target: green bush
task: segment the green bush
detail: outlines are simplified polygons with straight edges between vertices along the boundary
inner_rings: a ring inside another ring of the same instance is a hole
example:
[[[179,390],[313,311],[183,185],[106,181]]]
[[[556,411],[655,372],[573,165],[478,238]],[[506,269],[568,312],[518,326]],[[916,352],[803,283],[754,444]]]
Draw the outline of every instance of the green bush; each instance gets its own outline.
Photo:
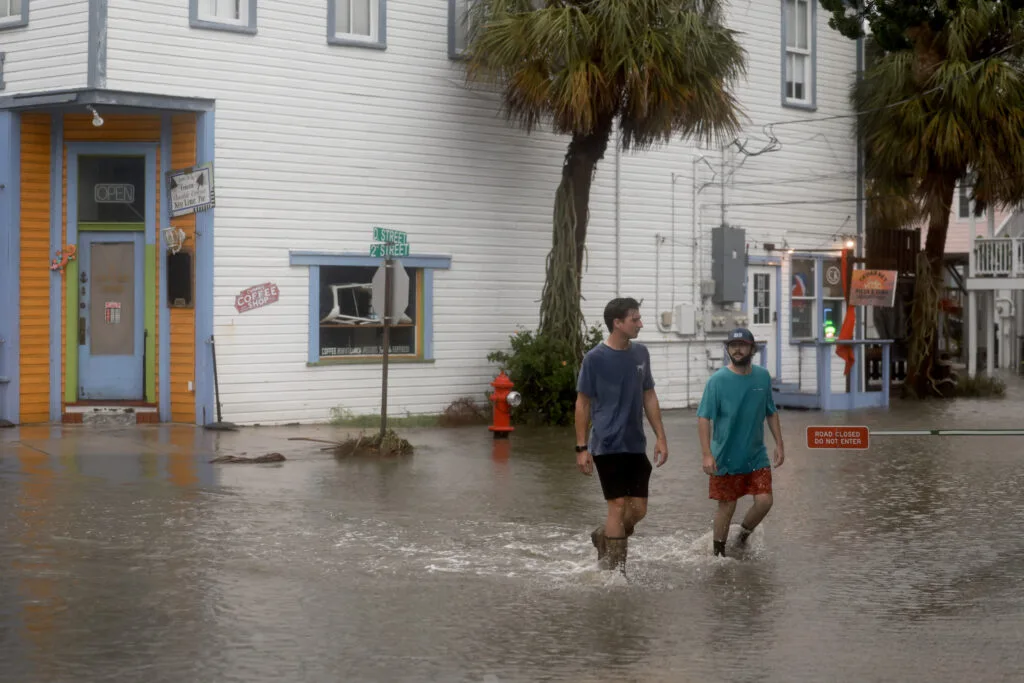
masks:
[[[564,426],[574,422],[577,377],[582,359],[573,358],[567,344],[544,335],[522,329],[510,336],[510,351],[494,351],[487,356],[488,361],[500,364],[500,368],[509,376],[515,385],[514,389],[522,395],[522,403],[512,411],[512,419],[515,424],[542,424]],[[601,327],[593,326],[588,330],[584,343],[584,350],[588,351],[604,340]]]

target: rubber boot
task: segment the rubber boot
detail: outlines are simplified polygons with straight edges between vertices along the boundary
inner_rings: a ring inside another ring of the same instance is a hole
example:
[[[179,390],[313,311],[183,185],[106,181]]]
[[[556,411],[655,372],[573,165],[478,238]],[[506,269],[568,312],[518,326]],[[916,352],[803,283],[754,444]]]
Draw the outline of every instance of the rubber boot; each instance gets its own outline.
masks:
[[[591,535],[591,539],[594,546],[598,552],[598,560],[599,564],[603,562],[607,553],[607,547],[604,529],[604,525],[601,525],[594,530]]]
[[[607,549],[607,553],[603,569],[617,570],[625,574],[625,569],[628,552],[628,540],[625,536],[616,538],[606,537]]]

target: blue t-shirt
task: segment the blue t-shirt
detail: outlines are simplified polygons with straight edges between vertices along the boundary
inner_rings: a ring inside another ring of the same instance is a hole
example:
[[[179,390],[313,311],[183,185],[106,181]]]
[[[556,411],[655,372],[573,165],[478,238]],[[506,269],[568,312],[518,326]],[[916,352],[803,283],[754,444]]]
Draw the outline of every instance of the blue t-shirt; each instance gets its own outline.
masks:
[[[736,374],[727,367],[720,368],[707,382],[697,413],[698,417],[712,420],[712,436],[711,449],[717,465],[717,474],[722,475],[747,473],[770,466],[767,450],[764,443],[764,420],[778,411],[773,399],[770,372],[756,364],[749,375]]]
[[[592,429],[588,445],[592,456],[616,453],[646,453],[646,436],[644,430],[643,392],[655,388],[650,366],[650,356],[645,346],[634,342],[625,350],[616,350],[602,342],[585,355],[578,378],[577,391],[590,398]]]

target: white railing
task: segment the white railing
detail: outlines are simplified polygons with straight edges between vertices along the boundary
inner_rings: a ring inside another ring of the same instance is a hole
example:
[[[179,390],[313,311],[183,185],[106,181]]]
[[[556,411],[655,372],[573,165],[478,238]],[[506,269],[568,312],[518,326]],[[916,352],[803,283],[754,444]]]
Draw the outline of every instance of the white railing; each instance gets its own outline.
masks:
[[[972,262],[972,276],[979,277],[1024,277],[1024,238],[998,237],[1000,238],[978,237],[974,241],[974,248]]]

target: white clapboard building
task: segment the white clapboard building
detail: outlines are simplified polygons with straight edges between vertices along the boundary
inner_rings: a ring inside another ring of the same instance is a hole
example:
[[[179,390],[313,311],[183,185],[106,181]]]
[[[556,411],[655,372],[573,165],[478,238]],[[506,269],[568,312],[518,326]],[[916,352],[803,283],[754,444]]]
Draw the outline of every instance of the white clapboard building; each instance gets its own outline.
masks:
[[[408,255],[401,258],[408,303],[391,335],[389,415],[437,413],[461,395],[482,399],[498,369],[485,358],[521,326],[535,328],[551,232],[552,204],[568,139],[540,131],[529,136],[505,123],[494,96],[465,86],[460,21],[464,0],[0,0],[0,140],[0,214],[4,233],[0,243],[0,417],[16,422],[78,421],[98,406],[133,406],[142,421],[214,421],[213,339],[224,419],[243,425],[325,421],[335,409],[361,415],[380,411],[381,362],[372,284],[381,259],[370,256],[375,226],[407,235]],[[643,299],[644,331],[664,408],[694,407],[709,374],[722,365],[724,332],[737,325],[748,325],[763,344],[763,361],[790,404],[818,406],[823,376],[844,392],[843,361],[823,345],[844,316],[838,252],[848,242],[859,252],[863,225],[857,152],[849,93],[858,68],[859,46],[828,28],[826,14],[811,0],[732,1],[727,14],[748,53],[748,74],[739,87],[745,130],[726,148],[701,149],[683,140],[641,155],[608,151],[593,186],[584,292],[588,322],[600,325],[604,302],[618,294]]]

